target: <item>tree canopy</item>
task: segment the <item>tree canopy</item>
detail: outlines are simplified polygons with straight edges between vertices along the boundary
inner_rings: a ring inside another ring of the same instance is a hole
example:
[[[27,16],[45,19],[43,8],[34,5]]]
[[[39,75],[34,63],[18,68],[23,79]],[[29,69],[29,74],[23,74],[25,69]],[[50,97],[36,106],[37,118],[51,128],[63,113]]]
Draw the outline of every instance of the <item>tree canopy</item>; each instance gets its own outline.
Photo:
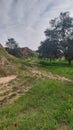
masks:
[[[12,38],[8,39],[8,41],[6,42],[6,46],[11,49],[15,49],[18,48],[18,44],[15,40],[14,38]]]
[[[21,57],[22,56],[20,47],[19,47],[17,42],[16,42],[14,38],[12,38],[8,39],[8,41],[6,43],[6,47],[7,45],[6,49],[9,53],[17,57]]]
[[[63,12],[65,13],[60,13],[59,17],[52,19],[51,19],[49,23],[50,23],[50,25],[49,29],[46,29],[44,33],[45,33],[46,39],[47,40],[43,41],[39,48],[39,55],[43,57],[51,58],[51,59],[60,57],[60,56],[64,55],[65,57],[69,62],[69,64],[71,64],[71,60],[73,60],[73,18],[71,17],[70,16],[69,12]]]

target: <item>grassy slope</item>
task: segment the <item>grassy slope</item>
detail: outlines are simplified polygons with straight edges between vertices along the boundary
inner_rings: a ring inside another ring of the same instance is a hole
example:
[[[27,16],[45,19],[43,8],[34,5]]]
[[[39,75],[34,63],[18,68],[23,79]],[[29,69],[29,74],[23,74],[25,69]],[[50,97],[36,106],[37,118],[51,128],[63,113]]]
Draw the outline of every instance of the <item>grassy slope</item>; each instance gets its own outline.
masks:
[[[15,74],[15,70],[13,65],[12,64],[13,60],[14,62],[14,58],[6,52],[4,48],[0,48],[0,77],[10,75]],[[11,61],[12,61],[12,62],[11,62]]]
[[[35,85],[33,87],[29,92],[19,98],[14,104],[0,108],[0,129],[3,130],[5,129],[10,130],[14,129],[15,125],[14,126],[15,122],[17,125],[16,130],[52,130],[57,130],[58,127],[64,123],[65,123],[68,129],[69,130],[73,130],[73,92],[72,94],[73,90],[72,84],[68,83],[60,83],[62,82],[52,80],[48,81],[47,80],[45,81],[41,81]]]
[[[61,62],[58,61],[52,62],[50,65],[49,61],[40,61],[38,62],[40,69],[42,69],[48,72],[53,72],[51,73],[56,74],[67,77],[68,78],[73,79],[73,62],[71,66],[68,65],[67,61],[59,61]]]
[[[73,85],[72,83],[62,82],[54,80],[44,80],[44,82],[41,78],[39,82],[37,79],[37,83],[34,85],[33,86],[31,90],[24,94],[17,100],[12,104],[10,105],[1,106],[0,109],[0,130],[31,130],[58,130],[59,127],[60,129],[62,125],[64,125],[66,126],[65,130],[73,130]],[[66,68],[65,70],[64,66],[62,66],[59,67],[59,64],[56,68],[53,64],[53,66],[50,66],[50,68],[46,66],[42,68],[41,66],[40,69],[42,69],[50,71],[54,73],[59,74],[59,72],[62,76],[63,72],[65,76],[70,78],[72,73],[72,72],[68,70],[72,70],[72,65],[71,67],[65,66]],[[17,60],[16,63],[17,63],[20,61],[22,66],[19,68],[18,68],[22,75],[25,70],[24,67],[24,65],[29,65],[30,67],[30,63],[26,61],[24,62],[23,60]],[[29,84],[33,84],[30,77],[29,80]],[[24,75],[20,76],[23,79],[19,81],[21,81],[24,80]],[[33,79],[36,80],[36,77]],[[52,70],[53,68],[53,72]],[[67,70],[68,72],[66,72]],[[31,78],[31,75],[30,76]]]

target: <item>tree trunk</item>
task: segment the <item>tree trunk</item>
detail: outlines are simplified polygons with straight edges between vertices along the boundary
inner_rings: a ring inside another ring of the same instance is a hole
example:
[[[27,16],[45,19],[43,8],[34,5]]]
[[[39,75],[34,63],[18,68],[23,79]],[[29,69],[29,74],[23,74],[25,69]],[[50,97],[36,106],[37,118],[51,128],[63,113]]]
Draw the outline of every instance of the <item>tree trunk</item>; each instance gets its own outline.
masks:
[[[68,62],[69,60],[69,65],[71,65],[71,60],[69,58]]]
[[[50,58],[50,64],[51,62],[51,56]]]

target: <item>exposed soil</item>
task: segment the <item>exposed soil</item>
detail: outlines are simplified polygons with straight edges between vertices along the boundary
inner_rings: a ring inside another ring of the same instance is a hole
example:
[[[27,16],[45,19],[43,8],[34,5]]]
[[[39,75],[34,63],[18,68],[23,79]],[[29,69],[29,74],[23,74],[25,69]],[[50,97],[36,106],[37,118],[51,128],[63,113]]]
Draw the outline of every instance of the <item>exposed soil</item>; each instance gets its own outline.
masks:
[[[9,102],[7,103],[12,103],[14,101],[22,94],[28,91],[29,91],[29,90],[32,86],[31,84],[29,87],[28,83],[26,85],[25,81],[22,81],[24,80],[18,81],[21,79],[15,78],[18,76],[15,75],[11,75],[13,76],[9,76],[0,78],[0,101],[1,105],[3,101],[3,103]],[[67,78],[57,75],[53,74],[50,72],[48,73],[44,71],[40,70],[36,67],[33,68],[29,67],[28,66],[28,70],[30,70],[31,74],[34,76],[41,77],[43,79],[48,79],[46,78],[51,79],[59,80],[63,82],[65,81],[70,82],[72,82],[73,84],[73,81]],[[10,85],[9,82],[12,81],[12,82]],[[62,130],[63,130],[63,128],[59,129]],[[26,81],[27,82],[29,81]]]
[[[21,95],[29,90],[32,86],[33,85],[29,85],[28,81],[24,79],[25,80],[20,80],[20,78],[19,78],[15,75],[11,75],[13,76],[9,76],[0,78],[0,105],[6,104],[10,104],[20,97],[20,95]]]
[[[66,78],[65,77],[54,74],[50,73],[52,72],[46,73],[48,72],[38,70],[38,68],[31,68],[29,69],[33,72],[32,73],[40,75],[47,78],[52,79],[63,81],[72,82],[73,84],[73,80]]]
[[[67,125],[66,124],[62,124],[60,128],[57,130],[68,130]]]
[[[7,83],[12,80],[16,78],[16,75],[13,75],[9,76],[0,78],[0,84],[4,84]]]

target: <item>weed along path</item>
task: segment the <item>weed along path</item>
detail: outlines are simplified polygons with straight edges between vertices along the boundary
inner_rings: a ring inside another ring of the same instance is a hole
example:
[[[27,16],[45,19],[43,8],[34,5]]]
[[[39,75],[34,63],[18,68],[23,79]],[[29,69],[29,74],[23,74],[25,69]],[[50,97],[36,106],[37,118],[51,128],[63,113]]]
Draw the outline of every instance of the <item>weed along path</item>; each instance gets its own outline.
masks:
[[[9,76],[0,78],[0,84],[4,84],[7,83],[12,80],[16,78],[16,75],[13,75]]]

